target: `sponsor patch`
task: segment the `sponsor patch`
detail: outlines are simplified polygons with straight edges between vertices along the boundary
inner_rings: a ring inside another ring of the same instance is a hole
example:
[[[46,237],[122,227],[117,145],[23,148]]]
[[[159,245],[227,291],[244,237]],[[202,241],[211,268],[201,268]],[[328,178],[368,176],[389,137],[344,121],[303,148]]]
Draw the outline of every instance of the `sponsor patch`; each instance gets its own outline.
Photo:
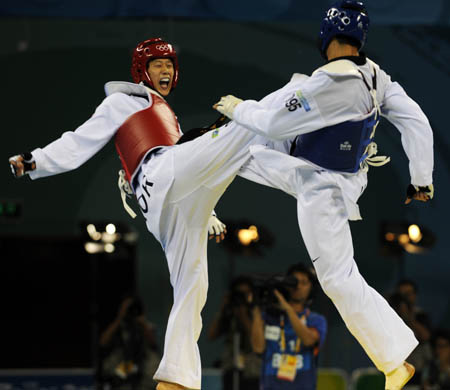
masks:
[[[212,131],[212,138],[214,138],[218,136],[219,134],[219,129],[215,129],[217,130]]]
[[[304,107],[305,111],[310,111],[311,109],[311,108],[308,101],[303,95],[300,89],[296,92],[296,96],[298,97],[300,104]]]

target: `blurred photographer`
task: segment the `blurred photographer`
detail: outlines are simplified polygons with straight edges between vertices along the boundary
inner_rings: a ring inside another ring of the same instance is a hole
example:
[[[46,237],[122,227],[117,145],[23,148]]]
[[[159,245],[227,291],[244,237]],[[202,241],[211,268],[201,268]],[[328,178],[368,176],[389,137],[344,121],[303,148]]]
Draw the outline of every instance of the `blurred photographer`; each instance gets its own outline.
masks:
[[[224,349],[221,361],[221,367],[223,371],[223,388],[231,390],[259,390],[259,376],[261,368],[261,358],[252,349],[250,339],[251,325],[252,321],[251,316],[251,303],[253,299],[253,284],[250,278],[243,276],[239,276],[232,282],[230,290],[225,295],[221,307],[210,326],[208,330],[208,339],[215,340],[221,336],[225,336],[225,342]]]
[[[315,277],[311,270],[301,263],[289,267],[287,275],[295,277],[297,282],[295,287],[286,287],[281,294],[279,287],[272,290],[277,302],[275,306],[255,302],[251,332],[251,339],[253,350],[258,353],[263,354],[263,366],[260,380],[261,390],[299,389],[306,390],[316,390],[318,356],[319,350],[325,339],[327,331],[327,323],[325,318],[320,314],[310,311],[309,306],[312,300],[313,292],[316,282]]]
[[[155,389],[157,383],[153,381],[153,375],[157,368],[160,360],[156,344],[154,326],[146,320],[142,300],[137,296],[126,296],[121,303],[116,317],[101,334],[99,342],[101,350],[101,366],[100,381],[102,389],[121,390],[145,390]]]
[[[433,334],[432,338],[433,352],[433,358],[428,363],[423,372],[422,379],[422,388],[425,390],[450,390],[450,331],[447,329],[437,329]]]
[[[432,347],[431,343],[432,325],[429,315],[421,308],[417,306],[418,288],[417,284],[413,281],[409,279],[402,279],[397,284],[394,293],[389,296],[388,301],[392,307],[402,319],[413,331],[415,336],[419,342],[418,346],[412,351],[408,358],[408,362],[415,367],[415,374],[408,383],[410,385],[419,385],[422,373],[425,367],[432,358]]]

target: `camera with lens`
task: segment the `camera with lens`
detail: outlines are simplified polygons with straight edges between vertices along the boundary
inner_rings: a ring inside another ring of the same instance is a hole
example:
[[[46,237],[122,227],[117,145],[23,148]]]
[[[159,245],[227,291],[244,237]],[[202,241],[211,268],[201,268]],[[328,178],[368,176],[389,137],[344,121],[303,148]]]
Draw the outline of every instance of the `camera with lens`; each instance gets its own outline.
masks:
[[[288,302],[290,299],[290,289],[296,289],[298,282],[294,275],[272,275],[268,277],[253,276],[253,283],[255,287],[255,303],[259,305],[264,311],[280,313],[279,302],[273,291],[278,290]]]

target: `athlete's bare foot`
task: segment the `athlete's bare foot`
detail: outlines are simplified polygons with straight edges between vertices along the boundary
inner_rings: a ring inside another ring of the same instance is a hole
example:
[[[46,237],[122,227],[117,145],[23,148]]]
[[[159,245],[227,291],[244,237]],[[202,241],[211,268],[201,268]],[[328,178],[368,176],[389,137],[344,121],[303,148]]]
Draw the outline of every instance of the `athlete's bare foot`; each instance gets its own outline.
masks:
[[[390,373],[386,375],[386,379],[385,390],[401,390],[412,377],[415,372],[414,366],[404,361],[404,363],[396,369]]]
[[[181,385],[175,383],[167,382],[159,382],[156,387],[156,390],[180,390],[187,389],[187,388]]]

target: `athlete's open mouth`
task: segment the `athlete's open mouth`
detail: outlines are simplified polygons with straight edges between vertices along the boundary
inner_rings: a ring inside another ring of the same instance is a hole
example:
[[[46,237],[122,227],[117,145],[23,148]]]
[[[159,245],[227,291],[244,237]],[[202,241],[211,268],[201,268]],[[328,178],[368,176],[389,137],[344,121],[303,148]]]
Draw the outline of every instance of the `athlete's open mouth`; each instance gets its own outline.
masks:
[[[161,79],[159,83],[160,85],[164,90],[168,88],[169,87],[170,79],[169,77],[165,77]]]

